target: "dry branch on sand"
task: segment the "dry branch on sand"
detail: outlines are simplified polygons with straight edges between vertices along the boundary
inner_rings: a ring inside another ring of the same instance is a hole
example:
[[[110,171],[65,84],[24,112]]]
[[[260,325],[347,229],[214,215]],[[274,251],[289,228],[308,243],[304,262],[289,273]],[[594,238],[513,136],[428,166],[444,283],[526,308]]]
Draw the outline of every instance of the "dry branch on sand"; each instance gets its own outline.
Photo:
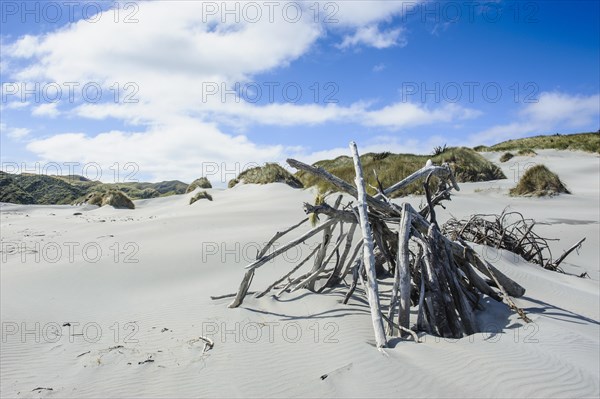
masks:
[[[508,212],[504,211],[499,215],[489,214],[476,214],[467,219],[459,220],[453,218],[446,222],[442,228],[443,233],[454,239],[461,239],[478,244],[486,245],[498,249],[504,249],[521,256],[525,260],[539,265],[548,270],[564,272],[559,266],[566,257],[575,250],[580,248],[585,239],[581,239],[560,257],[554,261],[548,243],[549,239],[544,238],[532,231],[536,221],[527,219],[519,212]]]
[[[308,218],[274,236],[258,255],[256,260],[246,267],[246,273],[234,298],[229,307],[239,307],[248,293],[255,271],[269,261],[318,234],[322,234],[321,244],[297,265],[255,296],[260,297],[275,289],[279,289],[277,296],[303,288],[318,292],[341,287],[348,275],[352,278],[344,303],[353,295],[360,281],[369,304],[377,348],[386,347],[388,335],[409,333],[416,338],[415,330],[444,337],[459,338],[479,331],[474,310],[483,308],[480,303],[483,295],[505,302],[526,322],[530,321],[522,310],[517,307],[511,297],[521,297],[526,290],[479,256],[460,236],[453,239],[441,232],[436,220],[434,206],[449,198],[451,189],[460,190],[448,165],[434,165],[429,162],[421,169],[399,182],[386,189],[379,185],[379,192],[374,197],[366,194],[362,172],[362,168],[356,145],[350,143],[356,174],[355,186],[322,169],[291,159],[287,161],[290,166],[322,179],[340,191],[356,198],[358,203],[342,204],[340,195],[333,206],[323,202],[313,205],[305,203],[303,208],[307,214],[328,216],[327,220],[286,244],[268,253],[274,241],[296,229],[306,222]],[[408,202],[400,206],[391,202],[388,196],[418,180],[423,180],[428,205],[417,212]],[[393,275],[393,285],[389,303],[384,305],[377,281]],[[291,277],[313,257],[314,261],[311,270],[295,277]],[[352,251],[352,238],[357,227],[362,231],[362,238]],[[416,326],[410,325],[410,307],[416,307],[418,316]],[[440,183],[435,193],[431,194],[430,181],[432,176],[436,176]],[[318,280],[325,280],[324,284],[316,288]],[[337,239],[333,239],[338,227]],[[351,225],[346,231],[344,225]]]

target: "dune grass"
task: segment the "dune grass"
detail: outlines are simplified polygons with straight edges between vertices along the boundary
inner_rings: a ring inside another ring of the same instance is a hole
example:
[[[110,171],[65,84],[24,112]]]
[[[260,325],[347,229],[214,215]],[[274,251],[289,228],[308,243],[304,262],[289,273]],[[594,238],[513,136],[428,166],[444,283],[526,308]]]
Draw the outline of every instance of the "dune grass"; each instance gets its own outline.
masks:
[[[209,180],[205,177],[200,177],[192,182],[186,189],[186,193],[189,193],[193,191],[197,188],[208,189],[212,188],[212,185]]]
[[[243,171],[237,178],[230,181],[228,186],[230,188],[241,182],[248,184],[259,184],[280,183],[284,183],[294,188],[303,188],[303,185],[301,181],[289,172],[279,165],[275,163],[268,163],[263,166],[253,168]]]
[[[389,152],[379,153],[368,153],[361,156],[361,160],[365,174],[365,179],[368,193],[372,195],[376,193],[377,182],[375,176],[374,171],[384,187],[388,187],[406,177],[424,166],[429,158],[437,165],[447,161],[453,170],[459,182],[467,182],[496,180],[506,178],[500,168],[493,164],[471,149],[462,147],[448,148],[434,156],[406,154],[394,154]],[[352,159],[347,156],[341,156],[332,160],[325,160],[317,162],[313,165],[321,167],[349,183],[354,184],[355,171]],[[295,174],[305,187],[316,186],[321,194],[334,190],[331,185],[307,173],[300,171]],[[397,192],[393,196],[401,196],[409,194],[423,194],[422,182],[416,182]]]
[[[571,194],[556,174],[549,170],[545,165],[539,164],[527,169],[526,171],[520,179],[516,187],[515,187],[510,190],[510,196],[535,196],[539,197],[544,196],[552,196],[561,193]]]
[[[522,149],[521,149],[516,153],[520,156],[534,156],[538,154],[533,150],[529,148],[524,148]]]
[[[508,161],[514,157],[514,155],[510,152],[506,152],[501,156],[499,160],[503,163]]]
[[[191,198],[189,204],[191,205],[199,200],[204,199],[206,199],[210,201],[213,201],[213,199],[211,195],[206,191],[200,191]]]
[[[111,189],[102,196],[102,202],[101,206],[109,205],[115,208],[120,209],[135,209],[135,206],[131,199],[123,192],[115,189]]]
[[[491,146],[478,146],[473,148],[477,151],[514,151],[532,149],[546,149],[569,150],[578,150],[596,153],[600,153],[600,132],[591,132],[589,133],[542,135],[505,141]]]

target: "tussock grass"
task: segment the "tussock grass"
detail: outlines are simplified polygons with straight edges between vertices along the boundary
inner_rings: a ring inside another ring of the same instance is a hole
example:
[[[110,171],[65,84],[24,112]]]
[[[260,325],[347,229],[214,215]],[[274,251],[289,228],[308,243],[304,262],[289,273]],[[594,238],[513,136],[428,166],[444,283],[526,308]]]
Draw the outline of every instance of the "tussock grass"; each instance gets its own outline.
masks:
[[[189,193],[193,191],[197,188],[208,189],[212,188],[212,186],[209,180],[205,177],[200,177],[192,182],[186,189],[186,193]]]
[[[560,193],[571,194],[556,174],[552,172],[544,165],[540,164],[527,169],[526,171],[520,179],[516,187],[512,188],[510,191],[510,196],[535,196],[539,197],[556,195]]]
[[[101,207],[107,205],[113,206],[118,209],[135,209],[135,206],[131,199],[122,191],[114,189],[110,189],[103,191],[98,191],[92,192],[87,195],[83,201],[76,201],[77,204],[82,202],[91,205],[95,205]]]
[[[525,149],[521,149],[516,153],[520,156],[534,156],[538,154],[533,150],[529,148],[523,148]]]
[[[90,205],[102,206],[103,199],[104,195],[104,193],[100,192],[92,192],[85,198],[84,202]]]
[[[284,183],[294,188],[303,188],[303,183],[297,178],[278,164],[274,163],[268,163],[263,166],[253,168],[243,171],[237,178],[230,181],[228,186],[231,188],[240,182],[248,184],[259,184],[280,183]]]
[[[118,190],[113,190],[108,191],[102,198],[102,206],[109,205],[115,208],[120,209],[135,209],[135,206],[131,199],[123,192]]]
[[[513,153],[507,152],[500,157],[500,162],[502,162],[503,163],[508,161],[514,157]]]
[[[377,182],[373,171],[375,171],[383,186],[388,187],[406,177],[424,166],[429,158],[437,165],[447,161],[453,170],[459,182],[470,182],[496,180],[506,178],[501,169],[484,158],[473,150],[468,148],[461,147],[457,148],[446,148],[443,153],[433,156],[424,155],[381,153],[368,153],[361,156],[361,160],[364,170],[368,193],[372,195],[376,193]],[[325,160],[317,162],[313,165],[321,167],[349,183],[354,185],[355,172],[352,158],[345,156],[341,156],[332,160]],[[306,187],[316,186],[321,193],[332,191],[333,187],[327,183],[307,173],[300,171],[295,175],[302,183]],[[420,194],[424,192],[421,182],[416,182],[397,192],[393,196],[401,196],[409,194]]]
[[[213,199],[211,195],[206,191],[201,191],[196,194],[190,199],[190,203],[189,204],[191,205],[197,201],[203,199],[208,199],[209,201],[213,201]]]
[[[526,149],[546,149],[569,150],[578,150],[596,153],[600,153],[600,132],[592,132],[588,133],[543,135],[525,138],[509,140],[492,146],[481,146],[473,147],[477,151],[514,151]]]

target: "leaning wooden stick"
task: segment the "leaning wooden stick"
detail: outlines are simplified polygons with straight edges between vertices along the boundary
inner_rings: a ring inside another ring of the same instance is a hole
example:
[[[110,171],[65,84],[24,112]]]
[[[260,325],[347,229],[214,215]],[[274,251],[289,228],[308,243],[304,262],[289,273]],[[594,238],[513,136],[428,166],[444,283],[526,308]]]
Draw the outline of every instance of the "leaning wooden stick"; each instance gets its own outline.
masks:
[[[386,338],[382,321],[377,280],[375,270],[375,260],[373,250],[373,241],[372,234],[368,219],[367,198],[363,176],[362,168],[356,144],[351,141],[350,146],[353,157],[356,174],[355,182],[357,189],[358,210],[360,218],[360,225],[363,237],[363,254],[369,289],[368,292],[368,297],[372,321],[375,334],[376,344],[378,348],[382,348],[386,346]]]

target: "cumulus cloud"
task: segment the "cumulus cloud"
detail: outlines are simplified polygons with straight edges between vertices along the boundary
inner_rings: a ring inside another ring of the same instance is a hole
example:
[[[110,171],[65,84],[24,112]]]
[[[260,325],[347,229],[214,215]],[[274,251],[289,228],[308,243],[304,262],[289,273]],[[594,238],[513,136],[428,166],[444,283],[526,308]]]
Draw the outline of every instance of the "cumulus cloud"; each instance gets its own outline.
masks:
[[[16,140],[20,140],[24,138],[30,134],[31,130],[27,128],[23,128],[11,127],[4,123],[0,123],[0,132],[10,138]]]
[[[406,39],[402,36],[404,31],[402,28],[391,29],[383,31],[377,26],[369,26],[358,29],[354,34],[345,36],[339,47],[343,49],[359,45],[367,45],[378,49],[382,49],[394,46],[405,46],[407,43]]]
[[[32,111],[32,115],[35,116],[43,116],[47,117],[54,118],[61,114],[60,113],[60,112],[57,108],[57,103],[46,103],[33,107]]]
[[[257,22],[222,22],[221,15],[206,15],[203,2],[176,2],[139,2],[138,23],[114,23],[113,18],[101,18],[96,22],[79,21],[40,36],[25,36],[3,47],[3,53],[12,64],[11,77],[23,82],[77,82],[81,86],[87,83],[97,84],[112,97],[116,82],[121,91],[119,101],[85,102],[80,98],[68,107],[58,108],[56,103],[38,105],[31,108],[34,116],[75,116],[101,120],[114,118],[132,126],[132,131],[110,131],[92,136],[81,132],[59,134],[29,141],[27,149],[48,161],[95,162],[111,166],[114,162],[137,162],[141,171],[154,179],[182,178],[193,179],[199,175],[204,162],[247,163],[283,159],[289,153],[299,152],[298,148],[253,143],[248,137],[224,130],[223,126],[267,125],[276,126],[314,125],[339,122],[396,129],[465,119],[476,115],[475,111],[454,105],[431,108],[416,104],[394,104],[377,110],[364,101],[348,105],[332,105],[277,103],[259,105],[216,98],[205,101],[202,95],[206,82],[227,83],[244,82],[259,74],[285,67],[309,52],[317,40],[332,30],[347,36],[347,46],[365,45],[381,48],[404,44],[402,27],[380,28],[402,13],[404,4],[416,2],[384,1],[321,2],[321,17],[316,21],[310,9],[314,3],[301,3],[305,12],[299,21],[291,23],[276,12],[273,22],[263,18]],[[134,102],[123,102],[124,86],[132,82],[137,89]],[[336,11],[330,17],[339,22],[329,23],[324,19],[330,11]],[[327,9],[325,4],[336,4],[338,9]]]
[[[480,115],[479,111],[454,104],[448,104],[435,108],[429,108],[425,105],[405,102],[400,102],[385,107],[379,110],[371,111],[366,113],[364,123],[369,126],[380,126],[392,128],[401,128],[428,125],[438,123],[448,123],[459,120],[471,119]]]
[[[82,133],[67,133],[55,135],[45,139],[31,141],[27,145],[27,149],[37,154],[43,161],[60,160],[64,162],[97,163],[103,171],[108,171],[115,162],[119,164],[134,163],[139,169],[139,173],[149,177],[153,180],[166,180],[175,178],[190,182],[208,169],[220,172],[227,170],[231,171],[249,164],[261,164],[268,161],[282,158],[286,149],[282,146],[276,145],[259,146],[251,142],[244,135],[232,136],[223,134],[214,125],[183,118],[167,125],[158,125],[144,131],[136,132],[110,131],[93,136]],[[112,176],[103,176],[105,181]]]
[[[528,135],[549,133],[566,129],[587,129],[591,127],[595,130],[600,124],[600,98],[598,94],[586,96],[555,92],[542,92],[539,97],[538,102],[529,104],[522,108],[519,112],[517,121],[507,124],[493,126],[470,136],[470,145],[489,144],[518,136],[523,137]]]

